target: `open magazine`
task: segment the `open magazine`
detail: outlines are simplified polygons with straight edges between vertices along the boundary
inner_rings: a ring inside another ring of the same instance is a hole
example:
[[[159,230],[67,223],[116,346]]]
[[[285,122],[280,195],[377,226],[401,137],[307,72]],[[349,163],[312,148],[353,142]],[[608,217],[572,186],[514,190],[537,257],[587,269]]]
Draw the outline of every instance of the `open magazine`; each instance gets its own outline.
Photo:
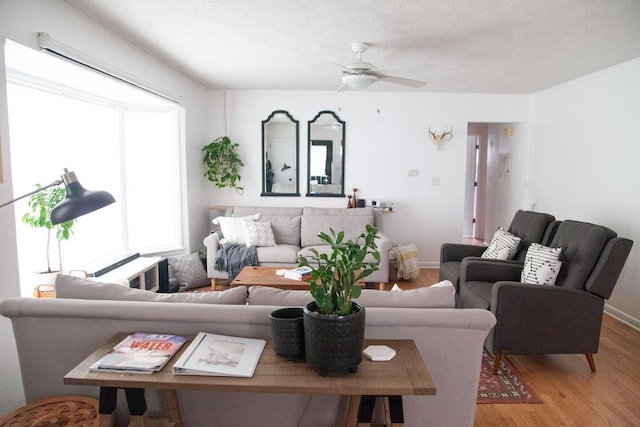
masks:
[[[187,375],[229,376],[240,377],[252,377],[266,343],[266,340],[220,335],[200,332],[173,366],[173,373]]]
[[[186,341],[186,337],[168,334],[135,333],[128,336],[115,346],[110,352],[95,363],[90,368],[91,371],[112,372],[119,372],[150,373],[161,370],[162,368]]]

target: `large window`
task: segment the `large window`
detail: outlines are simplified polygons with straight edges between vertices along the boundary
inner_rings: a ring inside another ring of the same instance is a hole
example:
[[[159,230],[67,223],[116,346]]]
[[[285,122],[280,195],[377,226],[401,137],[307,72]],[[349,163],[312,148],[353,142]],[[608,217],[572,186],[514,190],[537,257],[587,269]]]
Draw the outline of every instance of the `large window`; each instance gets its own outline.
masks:
[[[47,55],[7,42],[5,49],[6,60],[12,182],[14,194],[18,196],[34,189],[36,184],[46,185],[58,178],[66,167],[75,174],[86,189],[105,190],[114,195],[117,203],[77,219],[71,239],[62,242],[62,268],[66,271],[134,252],[143,254],[173,251],[183,248],[181,211],[180,158],[182,111],[180,106],[139,89]],[[15,203],[20,270],[23,293],[30,293],[33,287],[32,272],[46,267],[46,232],[23,225],[20,218],[28,209],[27,201]],[[51,252],[53,266],[59,265],[55,240]]]

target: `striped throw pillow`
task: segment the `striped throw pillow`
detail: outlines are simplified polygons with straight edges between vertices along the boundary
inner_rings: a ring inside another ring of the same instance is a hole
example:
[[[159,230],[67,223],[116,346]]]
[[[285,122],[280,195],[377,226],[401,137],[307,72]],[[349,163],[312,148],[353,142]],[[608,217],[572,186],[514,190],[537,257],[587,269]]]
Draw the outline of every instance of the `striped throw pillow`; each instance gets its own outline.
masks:
[[[521,282],[529,284],[550,285],[554,285],[561,267],[562,263],[559,259],[560,257],[562,248],[551,248],[536,243],[532,243],[526,253],[524,266],[521,275]]]
[[[483,258],[490,259],[509,260],[514,256],[520,243],[521,239],[518,237],[508,232],[501,228],[498,228],[494,234],[490,242],[488,247],[481,256]]]

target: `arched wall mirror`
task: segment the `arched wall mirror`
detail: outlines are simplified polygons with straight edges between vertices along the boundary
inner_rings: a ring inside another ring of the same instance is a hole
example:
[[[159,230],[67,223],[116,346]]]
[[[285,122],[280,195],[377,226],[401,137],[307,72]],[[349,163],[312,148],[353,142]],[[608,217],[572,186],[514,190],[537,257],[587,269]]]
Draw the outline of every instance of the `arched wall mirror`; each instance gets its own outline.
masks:
[[[344,197],[344,172],[345,160],[344,156],[345,138],[345,123],[333,111],[320,111],[308,124],[307,192],[306,196],[319,197]]]
[[[262,160],[263,168],[262,179],[263,183],[261,196],[299,196],[298,166],[299,122],[292,117],[286,110],[276,110],[271,113],[266,120],[262,121]]]

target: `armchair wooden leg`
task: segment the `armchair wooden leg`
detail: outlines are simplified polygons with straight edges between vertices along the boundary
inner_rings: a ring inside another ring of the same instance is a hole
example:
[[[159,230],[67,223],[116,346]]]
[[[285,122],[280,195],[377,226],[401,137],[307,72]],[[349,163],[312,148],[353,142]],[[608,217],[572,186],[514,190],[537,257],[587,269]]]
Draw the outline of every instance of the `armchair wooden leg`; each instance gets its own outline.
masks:
[[[592,372],[596,372],[595,362],[594,361],[593,354],[589,353],[586,353],[585,355],[589,364],[590,368]]]
[[[501,355],[494,355],[493,358],[493,362],[492,371],[493,375],[497,375],[498,373],[499,366],[501,359]]]
[[[216,283],[217,279],[213,278],[211,278],[211,283],[212,291],[215,291],[216,289]]]
[[[380,291],[384,291],[385,289],[386,282],[379,282],[379,289]]]

